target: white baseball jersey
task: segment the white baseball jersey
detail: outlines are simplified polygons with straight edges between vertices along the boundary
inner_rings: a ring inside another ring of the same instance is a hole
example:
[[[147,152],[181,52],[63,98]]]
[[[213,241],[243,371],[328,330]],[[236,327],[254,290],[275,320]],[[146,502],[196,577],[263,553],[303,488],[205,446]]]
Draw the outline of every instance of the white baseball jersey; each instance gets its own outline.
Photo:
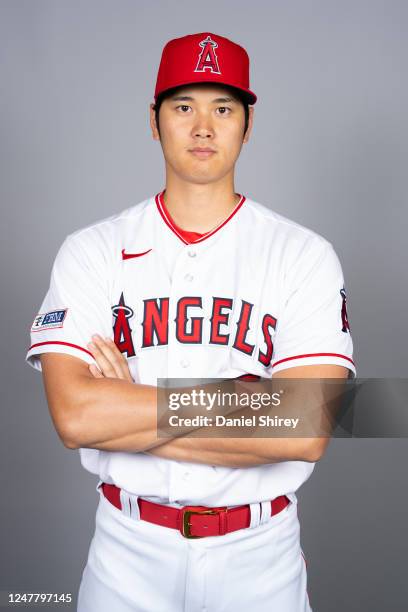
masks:
[[[284,217],[252,199],[242,196],[232,213],[212,231],[202,236],[184,232],[175,225],[166,209],[162,192],[138,204],[68,235],[58,251],[52,270],[50,286],[31,327],[31,344],[25,359],[35,368],[41,370],[39,354],[46,352],[68,353],[90,364],[95,362],[87,347],[92,335],[110,336],[127,359],[135,383],[157,385],[157,378],[234,378],[248,373],[267,378],[288,367],[316,364],[336,364],[347,367],[355,377],[356,372],[352,357],[353,346],[347,317],[344,281],[341,265],[331,243],[313,231]],[[131,493],[157,502],[178,504],[233,505],[269,500],[281,494],[294,495],[299,486],[310,476],[315,464],[301,461],[288,461],[245,468],[215,466],[165,459],[144,453],[110,452],[82,447],[79,451],[83,467],[108,483],[113,483]]]

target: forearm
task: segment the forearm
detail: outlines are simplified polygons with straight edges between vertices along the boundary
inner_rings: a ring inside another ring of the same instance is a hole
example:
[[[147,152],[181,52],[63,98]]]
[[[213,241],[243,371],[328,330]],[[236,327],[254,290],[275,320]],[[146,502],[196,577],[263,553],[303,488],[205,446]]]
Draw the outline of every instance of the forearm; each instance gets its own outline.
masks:
[[[168,438],[158,437],[157,420],[157,410],[159,394],[156,386],[137,384],[115,378],[96,378],[84,377],[77,394],[81,398],[71,425],[70,448],[91,448],[112,451],[142,452],[163,444],[168,441]],[[171,437],[175,438],[195,430],[194,426],[172,431]],[[189,408],[181,407],[177,413],[188,415]],[[202,388],[210,391],[217,387],[217,384],[209,384]],[[181,391],[188,391],[188,386]],[[163,394],[159,401],[163,401]]]
[[[230,467],[247,467],[291,460],[309,461],[313,459],[309,450],[308,439],[298,438],[201,438],[187,435],[170,441],[150,449],[146,453],[164,458],[189,462]]]
[[[71,425],[73,448],[86,447],[113,451],[117,450],[136,452],[145,450],[161,442],[157,437],[157,388],[154,386],[134,384],[125,380],[109,378],[87,378],[82,381],[78,394],[80,401]]]

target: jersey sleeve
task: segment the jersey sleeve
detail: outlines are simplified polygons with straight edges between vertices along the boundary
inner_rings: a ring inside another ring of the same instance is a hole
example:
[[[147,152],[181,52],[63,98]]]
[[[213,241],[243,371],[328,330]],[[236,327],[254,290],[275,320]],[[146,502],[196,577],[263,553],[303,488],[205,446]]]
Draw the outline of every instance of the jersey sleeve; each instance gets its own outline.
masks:
[[[272,364],[272,374],[289,367],[323,364],[336,364],[348,368],[353,379],[356,375],[356,368],[353,359],[353,343],[347,313],[345,284],[341,265],[338,257],[330,242],[324,241],[301,250],[296,261],[291,266],[286,275],[284,297],[280,319],[277,323],[274,341],[274,350]]]
[[[59,249],[52,268],[49,288],[33,321],[30,331],[30,343],[25,358],[29,365],[41,372],[40,354],[50,352],[63,353],[75,356],[90,364],[96,362],[87,347],[92,335],[97,333],[104,337],[112,334],[112,316],[109,295],[109,281],[108,264],[103,255],[103,249],[80,234],[70,234],[64,241]]]

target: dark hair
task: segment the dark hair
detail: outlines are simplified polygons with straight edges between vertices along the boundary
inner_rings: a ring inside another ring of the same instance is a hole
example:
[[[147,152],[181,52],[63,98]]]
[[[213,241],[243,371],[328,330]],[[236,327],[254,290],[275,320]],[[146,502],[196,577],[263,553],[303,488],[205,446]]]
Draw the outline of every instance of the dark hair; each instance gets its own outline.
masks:
[[[244,136],[247,131],[249,119],[249,105],[248,101],[245,96],[245,94],[238,89],[230,86],[221,85],[231,92],[231,96],[232,95],[239,100],[244,107],[245,118],[244,129]],[[169,97],[173,95],[176,91],[185,86],[179,86],[167,90],[158,96],[153,108],[155,112],[155,116],[157,128],[160,136],[159,117],[159,113],[162,102]]]

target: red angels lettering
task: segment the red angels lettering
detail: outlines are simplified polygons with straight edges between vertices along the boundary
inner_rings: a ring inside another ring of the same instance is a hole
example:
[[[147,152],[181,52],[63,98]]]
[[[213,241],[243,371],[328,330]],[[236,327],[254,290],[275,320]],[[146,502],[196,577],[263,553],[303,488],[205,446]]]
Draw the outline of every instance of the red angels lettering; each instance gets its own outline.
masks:
[[[265,354],[259,349],[258,361],[266,367],[270,365],[272,357],[273,351],[273,346],[272,337],[269,331],[271,327],[275,331],[277,321],[278,320],[269,314],[265,314],[263,318],[262,325],[262,330],[267,349]]]
[[[213,297],[213,304],[212,315],[210,319],[211,325],[210,344],[215,344],[228,345],[229,334],[221,334],[219,329],[222,324],[227,325],[230,313],[224,313],[221,311],[225,308],[232,310],[233,300],[229,298]]]
[[[126,305],[124,301],[123,291],[120,297],[119,304],[112,306],[112,313],[115,319],[115,322],[113,326],[114,340],[115,344],[122,353],[126,353],[128,358],[135,355],[135,351],[132,339],[132,331],[130,327],[128,319],[134,315],[133,309]]]
[[[144,300],[144,312],[142,325],[143,329],[143,342],[142,347],[149,347],[154,345],[153,336],[155,335],[157,339],[157,345],[164,345],[168,344],[168,325],[169,303],[169,297],[164,297],[162,298],[154,298]]]
[[[189,317],[187,312],[189,307],[202,307],[202,298],[190,296],[180,298],[177,305],[177,315],[175,320],[176,324],[176,336],[178,341],[184,343],[202,343],[202,325],[203,317]],[[187,333],[187,322],[189,318],[191,321],[191,331]]]
[[[250,327],[250,318],[253,305],[243,300],[242,301],[242,306],[239,320],[237,324],[237,330],[235,340],[233,347],[248,355],[252,355],[254,349],[254,345],[247,344],[245,340],[248,331]]]
[[[197,72],[204,72],[207,68],[211,73],[221,74],[218,63],[218,59],[215,50],[218,46],[218,44],[208,36],[198,44],[202,49],[198,59],[197,65],[194,71]]]
[[[204,325],[208,325],[209,338],[208,345],[229,346],[232,322],[231,318],[234,311],[234,298],[213,296],[211,316],[207,318],[202,316],[203,300],[201,296],[183,296],[177,301],[175,323],[175,334],[178,342],[188,344],[203,344],[203,337]],[[273,352],[273,332],[276,328],[277,319],[268,313],[263,315],[261,326],[262,334],[257,332],[253,334],[257,339],[256,344],[250,344],[247,340],[254,305],[241,299],[241,309],[236,326],[234,342],[230,347],[252,357],[256,346],[258,361],[265,367],[269,366],[272,360]],[[169,345],[169,322],[170,300],[169,296],[143,299],[143,317],[140,323],[142,328],[141,349]],[[120,351],[129,357],[135,355],[135,350],[132,339],[132,331],[128,320],[135,315],[132,308],[125,304],[124,297],[122,292],[118,305],[112,306],[112,311],[115,321],[113,329],[114,333],[114,340]],[[194,309],[201,309],[194,317]],[[224,325],[226,330],[221,330]]]

